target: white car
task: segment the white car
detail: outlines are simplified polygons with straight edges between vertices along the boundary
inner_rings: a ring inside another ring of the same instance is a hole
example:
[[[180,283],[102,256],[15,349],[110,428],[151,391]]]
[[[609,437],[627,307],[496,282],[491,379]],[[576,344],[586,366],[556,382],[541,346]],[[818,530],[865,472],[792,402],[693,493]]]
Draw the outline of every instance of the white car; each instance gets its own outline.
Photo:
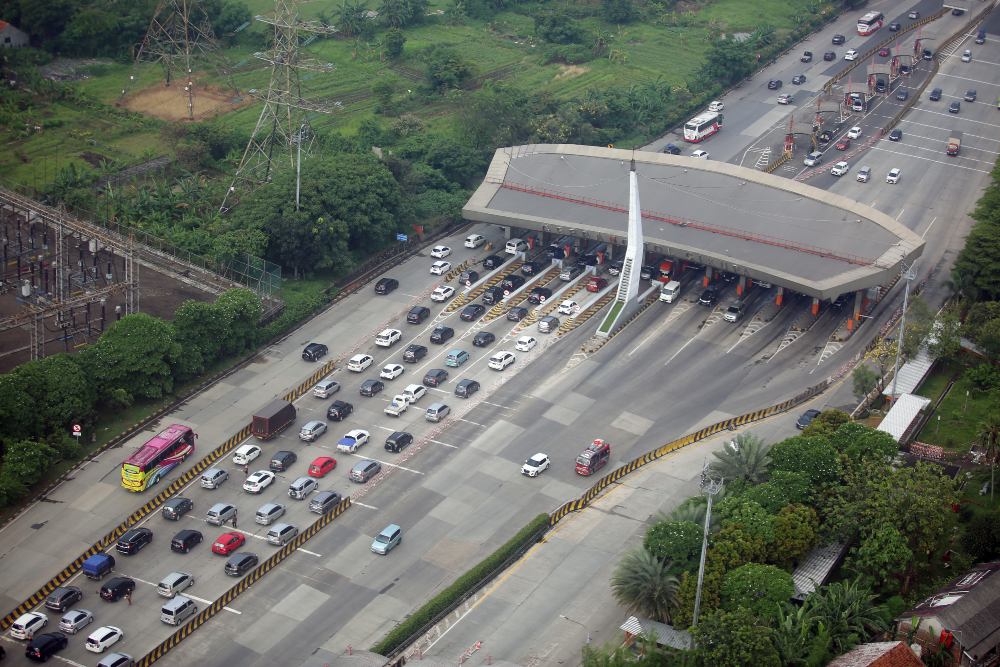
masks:
[[[898,183],[902,171],[898,168],[892,168],[888,173],[886,177],[886,182],[890,184],[894,184]]]
[[[261,448],[254,444],[246,444],[241,446],[235,451],[232,459],[234,464],[239,465],[247,465],[259,457],[262,452]]]
[[[793,94],[789,93],[782,93],[777,96],[776,100],[778,104],[787,105],[792,103],[793,99]]]
[[[445,285],[447,286],[440,286],[434,289],[430,297],[432,301],[443,302],[452,297],[455,292],[455,288]]]
[[[36,612],[27,612],[16,619],[12,625],[9,633],[12,638],[20,640],[32,638],[37,633],[48,623],[48,618],[44,613]]]
[[[299,433],[300,440],[307,442],[313,442],[321,435],[326,432],[327,428],[326,422],[319,420],[312,420],[304,424]]]
[[[836,163],[831,169],[831,174],[838,177],[843,175],[849,172],[849,163],[842,161]]]
[[[337,447],[339,451],[347,453],[353,453],[368,442],[369,438],[369,433],[361,429],[355,429],[348,432],[338,443]]]
[[[530,458],[526,460],[521,469],[521,473],[530,477],[535,477],[550,467],[550,459],[545,453],[537,453]]]
[[[871,174],[871,168],[866,165],[860,168],[857,173],[856,180],[859,182],[868,182]]]
[[[124,637],[123,631],[119,628],[112,626],[102,626],[90,634],[86,641],[85,648],[89,651],[97,653],[103,653],[105,649],[113,645]]]
[[[862,134],[862,128],[858,126],[854,126],[847,132],[847,137],[851,139],[855,139],[859,138]]]
[[[464,247],[474,249],[484,244],[486,240],[485,237],[479,234],[472,234],[465,238]]]
[[[519,351],[527,352],[534,348],[537,344],[537,340],[530,336],[522,336],[515,342],[515,349]]]
[[[405,387],[402,393],[410,398],[411,403],[415,403],[427,393],[427,388],[421,384],[410,384]]]
[[[499,351],[489,358],[488,364],[489,368],[499,371],[503,371],[507,367],[511,365],[515,362],[516,358],[510,351]]]
[[[714,112],[718,112],[723,110],[725,106],[723,102],[717,100],[711,102],[708,107],[708,111]]]
[[[967,63],[971,62],[972,56],[971,50],[966,49],[963,53],[961,57],[961,61]]]
[[[272,484],[275,478],[275,474],[268,470],[260,470],[251,474],[246,480],[243,485],[243,489],[250,493],[261,493],[265,489]]]
[[[452,251],[450,247],[442,245],[438,245],[433,247],[430,253],[431,256],[440,259],[442,259],[450,255]]]
[[[376,336],[375,341],[376,345],[383,347],[390,347],[399,341],[402,336],[402,331],[395,329],[388,328],[383,330]]]
[[[706,151],[701,149],[696,149],[691,153],[691,157],[695,158],[704,159],[709,159],[710,154]]]
[[[574,313],[579,311],[579,304],[573,300],[565,300],[558,306],[558,313],[566,315],[571,315]]]
[[[347,367],[349,371],[361,373],[373,364],[374,359],[371,355],[363,354],[356,354],[348,362]]]
[[[390,380],[400,376],[404,373],[404,367],[399,364],[387,364],[382,370],[380,374],[380,378]]]
[[[853,61],[857,58],[858,54],[857,50],[853,49],[849,49],[846,53],[845,51],[844,60]]]
[[[429,272],[433,275],[442,275],[447,272],[451,269],[451,262],[440,260],[433,263],[430,268]]]

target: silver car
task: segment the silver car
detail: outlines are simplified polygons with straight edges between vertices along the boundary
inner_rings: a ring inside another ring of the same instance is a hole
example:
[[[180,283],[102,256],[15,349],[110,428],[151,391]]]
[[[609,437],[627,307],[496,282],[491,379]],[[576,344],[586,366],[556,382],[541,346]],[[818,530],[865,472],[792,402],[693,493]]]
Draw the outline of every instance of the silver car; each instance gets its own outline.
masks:
[[[327,425],[325,422],[318,420],[313,420],[306,423],[300,430],[299,436],[302,441],[311,442],[315,440],[327,430]]]
[[[285,507],[278,503],[269,502],[261,506],[255,513],[255,522],[262,525],[269,525],[285,514]]]
[[[60,631],[70,634],[75,634],[90,624],[94,621],[94,616],[89,610],[83,609],[76,609],[67,612],[62,617],[59,624]]]

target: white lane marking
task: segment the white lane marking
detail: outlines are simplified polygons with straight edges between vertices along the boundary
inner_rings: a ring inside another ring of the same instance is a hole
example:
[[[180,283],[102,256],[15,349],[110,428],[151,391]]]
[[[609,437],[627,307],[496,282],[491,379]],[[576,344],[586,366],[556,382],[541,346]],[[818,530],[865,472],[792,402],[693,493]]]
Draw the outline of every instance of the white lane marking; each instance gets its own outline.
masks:
[[[315,557],[321,557],[321,554],[304,549],[300,547],[295,551],[305,553],[311,555]]]
[[[488,428],[484,425],[464,418],[459,418],[458,422],[459,421],[461,421],[472,424],[478,427],[483,428]]]
[[[426,474],[420,471],[402,466],[359,454],[356,453],[351,455],[363,460],[374,460],[383,465],[395,468],[420,475]]]
[[[82,664],[67,658],[62,657],[58,655],[53,655],[53,657],[62,662],[72,665],[76,667],[87,667]]]
[[[367,508],[368,509],[374,510],[378,510],[379,508],[352,499],[352,505],[356,505]]]
[[[902,208],[897,215],[895,219],[897,220],[898,222],[902,215],[905,210],[905,208]]]
[[[750,333],[746,333],[754,324],[753,319],[745,328],[739,339],[726,351],[727,355],[741,343],[755,335],[775,321],[776,317],[771,320],[754,329]]]
[[[936,221],[937,217],[935,216],[931,221],[921,236],[922,239],[924,239],[929,231]]]
[[[502,409],[509,410],[514,410],[519,409],[515,406],[507,406],[500,404],[484,400],[479,403],[483,404],[498,407]]]
[[[201,598],[191,594],[187,591],[184,591],[184,596],[192,599],[206,605],[210,605],[213,601],[207,599]],[[242,615],[242,612],[227,606],[223,607],[223,609],[228,611],[237,615]]]
[[[673,360],[675,358],[691,343],[697,338],[697,334],[690,339],[665,362],[664,365],[665,366],[669,365]]]
[[[459,447],[458,446],[451,444],[432,439],[428,439],[428,442],[430,442],[451,448],[457,449]]]

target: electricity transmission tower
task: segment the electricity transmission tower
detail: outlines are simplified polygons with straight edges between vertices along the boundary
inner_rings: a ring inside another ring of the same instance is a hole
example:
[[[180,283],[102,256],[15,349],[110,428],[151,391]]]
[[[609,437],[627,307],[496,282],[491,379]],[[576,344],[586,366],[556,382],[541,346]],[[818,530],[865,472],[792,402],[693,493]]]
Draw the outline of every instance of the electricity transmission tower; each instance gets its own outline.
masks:
[[[159,0],[147,32],[137,51],[133,69],[126,87],[122,89],[121,98],[125,97],[134,82],[138,65],[143,62],[159,63],[164,68],[165,86],[170,86],[176,70],[182,68],[187,77],[185,88],[188,99],[188,118],[193,120],[194,89],[192,59],[197,56],[207,61],[209,54],[217,55],[218,46],[207,14],[198,0]]]
[[[224,213],[235,204],[241,191],[248,191],[270,181],[273,167],[272,160],[287,159],[290,167],[295,167],[297,158],[303,149],[308,153],[314,137],[306,112],[331,113],[330,109],[322,105],[303,99],[299,75],[299,69],[330,73],[334,68],[331,63],[323,63],[300,54],[300,35],[308,32],[310,37],[334,33],[336,28],[316,21],[303,21],[299,14],[300,0],[276,0],[274,17],[256,16],[256,20],[272,25],[274,30],[272,47],[266,52],[258,52],[253,56],[271,64],[271,75],[267,91],[261,95],[255,89],[248,92],[262,99],[264,107],[219,210]]]

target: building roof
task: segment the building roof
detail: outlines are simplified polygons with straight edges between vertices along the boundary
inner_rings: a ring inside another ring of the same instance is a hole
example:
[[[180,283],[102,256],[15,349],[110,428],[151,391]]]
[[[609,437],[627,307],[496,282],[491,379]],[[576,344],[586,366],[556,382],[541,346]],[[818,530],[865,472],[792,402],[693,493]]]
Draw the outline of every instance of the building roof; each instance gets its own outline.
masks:
[[[896,394],[910,394],[919,386],[928,373],[934,362],[926,347],[922,347],[918,354],[903,364],[899,370],[899,376],[896,382]],[[892,395],[893,383],[890,381],[882,393],[886,396]]]
[[[635,636],[644,635],[654,637],[658,645],[687,650],[692,647],[691,636],[689,632],[676,629],[669,625],[643,618],[641,619],[631,615],[619,628],[624,631]]]
[[[898,443],[923,408],[930,403],[930,399],[912,394],[901,394],[886,414],[876,430],[888,433]]]
[[[977,565],[936,593],[900,616],[896,620],[907,620],[915,616],[936,618],[943,629],[952,631],[965,653],[978,660],[1000,644],[1000,576],[995,576],[1000,570],[1000,562],[990,562]]]
[[[826,667],[923,667],[923,663],[915,652],[902,641],[868,643],[860,645],[830,662]]]
[[[901,260],[919,257],[925,243],[910,230],[887,215],[851,199],[785,178],[728,163],[666,154],[576,145],[531,145],[497,149],[485,179],[462,210],[466,219],[624,244],[627,235],[628,173],[634,158],[643,210],[643,233],[648,249],[775,283],[805,294],[825,299],[887,282],[898,273]]]
[[[810,551],[792,573],[792,578],[795,589],[794,599],[803,600],[818,588],[826,583],[834,569],[846,553],[849,544],[836,542],[830,544],[818,546]]]

